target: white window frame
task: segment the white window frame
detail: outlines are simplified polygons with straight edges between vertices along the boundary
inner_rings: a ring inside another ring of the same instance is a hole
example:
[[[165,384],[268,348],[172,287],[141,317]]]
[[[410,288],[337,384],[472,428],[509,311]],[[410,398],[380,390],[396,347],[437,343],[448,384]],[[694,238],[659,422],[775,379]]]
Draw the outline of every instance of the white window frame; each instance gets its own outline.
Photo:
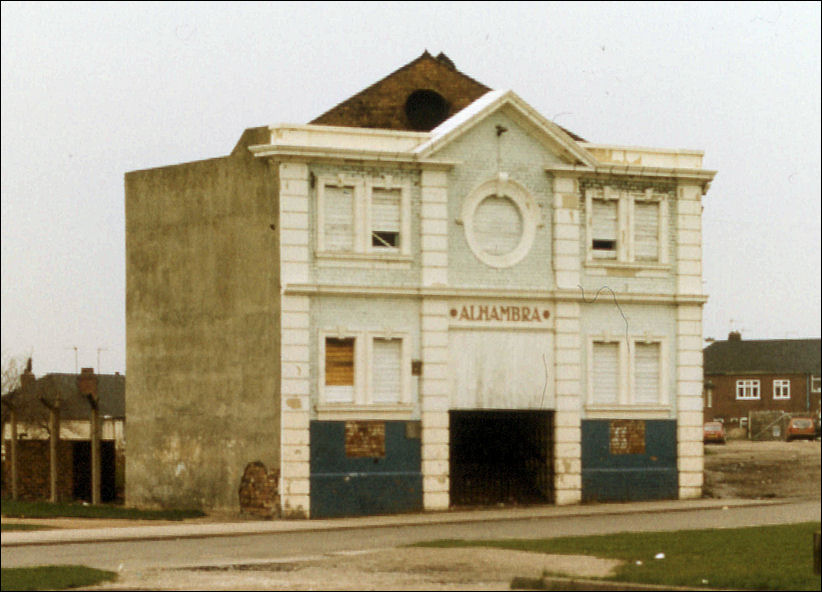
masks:
[[[773,400],[790,400],[791,397],[790,392],[790,379],[774,379],[773,382]]]
[[[666,337],[655,335],[628,336],[627,341],[625,336],[620,336],[613,334],[590,335],[587,344],[587,396],[586,407],[593,410],[629,409],[636,410],[662,410],[670,408],[670,398],[668,374],[668,343]],[[594,343],[619,343],[618,379],[619,391],[617,404],[605,404],[596,402],[594,394],[593,357]],[[635,361],[636,344],[646,344],[659,343],[659,377],[658,400],[654,402],[640,402],[636,400],[635,391]]]
[[[659,268],[668,266],[669,262],[668,231],[669,217],[668,193],[659,193],[648,187],[644,192],[620,189],[608,186],[602,188],[590,187],[585,190],[586,232],[586,264],[593,266],[621,266]],[[615,257],[606,257],[593,248],[593,200],[613,200],[617,202],[617,233]],[[658,217],[657,245],[658,251],[656,260],[640,260],[636,258],[635,217],[635,206],[637,202],[644,203],[654,202],[659,204]]]
[[[359,413],[371,411],[409,413],[413,407],[411,383],[411,368],[412,344],[410,331],[406,330],[381,329],[367,330],[353,330],[345,328],[325,328],[318,332],[318,370],[317,391],[318,411],[345,412]],[[354,387],[353,400],[349,402],[341,402],[329,401],[326,394],[325,375],[326,338],[355,338],[354,355]],[[400,378],[401,388],[399,402],[375,402],[373,394],[373,343],[376,338],[385,339],[401,339]]]
[[[396,254],[411,255],[410,243],[411,228],[410,219],[410,183],[404,179],[395,180],[390,174],[385,176],[368,178],[365,183],[366,190],[365,203],[365,210],[366,214],[365,221],[365,251],[374,254]],[[399,243],[398,247],[384,247],[374,246],[372,241],[373,223],[373,189],[400,190],[400,218]]]
[[[821,380],[820,376],[811,376],[811,391],[812,393],[816,393],[820,392],[820,380]]]
[[[369,176],[350,174],[321,175],[316,178],[316,254],[320,257],[333,258],[372,259],[399,258],[408,259],[411,255],[411,191],[410,180],[403,178],[395,178],[391,175]],[[352,244],[352,251],[330,251],[325,246],[325,204],[327,187],[353,187],[354,201],[352,226],[353,230]],[[372,195],[375,188],[400,190],[400,229],[399,244],[397,248],[376,247],[372,246]]]
[[[760,400],[761,384],[759,379],[737,379],[735,387],[736,400]]]
[[[326,175],[317,177],[317,210],[316,214],[317,226],[316,238],[317,244],[317,252],[334,256],[338,256],[361,251],[360,244],[361,240],[363,215],[361,210],[364,190],[364,184],[362,179],[356,176],[339,174],[334,176]],[[352,226],[353,232],[352,240],[353,250],[349,252],[345,251],[327,251],[325,244],[325,211],[326,187],[353,187],[354,201]]]

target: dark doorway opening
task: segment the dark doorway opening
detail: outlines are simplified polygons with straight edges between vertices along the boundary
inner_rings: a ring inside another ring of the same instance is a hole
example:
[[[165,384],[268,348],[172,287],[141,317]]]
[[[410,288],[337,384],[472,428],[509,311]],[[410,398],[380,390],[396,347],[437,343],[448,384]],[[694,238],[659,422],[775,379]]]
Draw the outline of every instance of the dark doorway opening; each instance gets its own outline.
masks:
[[[473,411],[450,411],[449,416],[450,438],[450,485],[451,505],[534,504],[554,503],[553,440],[553,411]]]
[[[74,441],[73,446],[73,499],[91,501],[91,441]],[[101,494],[100,498],[102,502],[113,502],[116,497],[115,472],[115,442],[111,440],[104,440],[100,442],[101,472]]]

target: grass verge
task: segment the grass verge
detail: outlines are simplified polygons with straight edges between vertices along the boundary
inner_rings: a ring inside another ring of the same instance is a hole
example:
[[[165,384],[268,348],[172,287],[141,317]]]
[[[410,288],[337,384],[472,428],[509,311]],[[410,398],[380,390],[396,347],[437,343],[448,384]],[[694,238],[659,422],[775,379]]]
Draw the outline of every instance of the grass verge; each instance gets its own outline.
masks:
[[[625,562],[609,580],[666,585],[754,590],[820,590],[820,576],[813,573],[813,533],[821,528],[819,523],[811,523],[729,529],[696,530],[665,532],[621,533],[609,535],[547,539],[515,539],[484,541],[446,540],[423,543],[414,546],[441,547],[490,547],[556,554],[574,554],[621,559]],[[655,558],[662,553],[665,558]]]
[[[4,590],[55,590],[95,585],[102,582],[115,580],[118,575],[114,572],[99,570],[83,566],[63,565],[19,568],[1,568],[2,582],[0,589]]]
[[[144,510],[107,505],[92,505],[73,503],[54,503],[39,501],[35,502],[7,500],[3,499],[1,509],[2,515],[7,517],[46,518],[66,517],[81,518],[99,518],[145,520],[180,520],[205,516],[203,512],[199,510]]]
[[[6,532],[15,531],[47,530],[51,528],[50,527],[33,524],[7,523],[0,523],[0,531]]]

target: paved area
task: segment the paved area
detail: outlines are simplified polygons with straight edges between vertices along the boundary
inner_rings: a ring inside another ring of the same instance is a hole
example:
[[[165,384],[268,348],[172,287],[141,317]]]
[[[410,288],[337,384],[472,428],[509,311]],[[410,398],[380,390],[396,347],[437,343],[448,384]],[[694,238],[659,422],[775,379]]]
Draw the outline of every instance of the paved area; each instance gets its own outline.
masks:
[[[468,510],[317,520],[275,520],[269,521],[227,520],[222,522],[170,523],[150,525],[143,521],[113,526],[101,526],[93,520],[84,520],[81,527],[59,528],[59,520],[3,518],[3,522],[25,522],[58,527],[53,530],[21,531],[3,532],[0,538],[3,547],[66,543],[218,537],[291,532],[337,531],[347,529],[475,522],[479,521],[530,520],[537,518],[617,515],[637,513],[672,512],[752,506],[773,506],[787,503],[792,500],[701,499],[556,506]]]

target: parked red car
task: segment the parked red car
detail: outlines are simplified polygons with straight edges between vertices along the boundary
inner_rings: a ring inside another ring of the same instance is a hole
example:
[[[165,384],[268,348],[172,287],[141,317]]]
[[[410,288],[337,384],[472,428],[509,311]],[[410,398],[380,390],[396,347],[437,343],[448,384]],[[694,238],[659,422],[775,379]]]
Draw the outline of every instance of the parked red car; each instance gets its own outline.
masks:
[[[706,422],[704,425],[703,439],[704,443],[720,443],[724,444],[726,440],[726,436],[723,422],[713,421],[711,422]]]
[[[816,427],[813,418],[809,417],[792,417],[789,421],[787,429],[786,438],[788,441],[799,438],[805,438],[812,439],[816,437]]]

